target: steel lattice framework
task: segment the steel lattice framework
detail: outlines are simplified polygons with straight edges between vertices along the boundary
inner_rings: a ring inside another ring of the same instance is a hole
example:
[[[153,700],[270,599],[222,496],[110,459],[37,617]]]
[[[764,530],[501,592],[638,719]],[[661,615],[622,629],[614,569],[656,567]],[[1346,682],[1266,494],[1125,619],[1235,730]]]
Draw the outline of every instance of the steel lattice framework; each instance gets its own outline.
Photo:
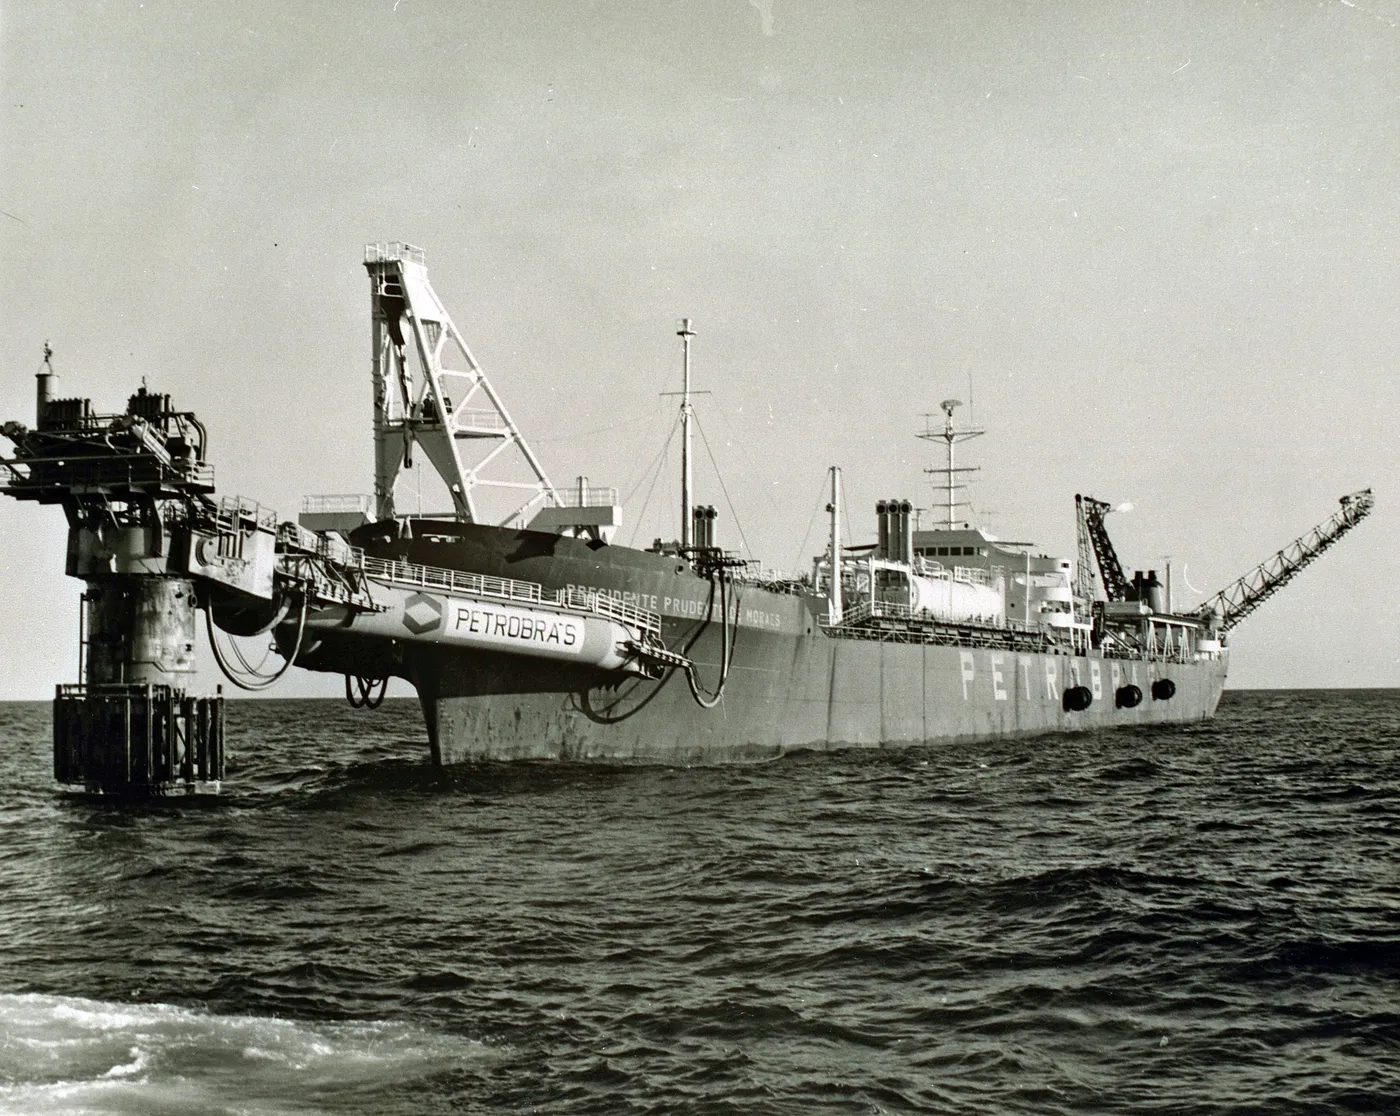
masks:
[[[1086,569],[1088,597],[1093,596],[1092,571],[1087,568],[1087,555],[1084,543],[1086,538],[1090,542],[1101,573],[1106,597],[1110,601],[1122,601],[1128,598],[1129,585],[1104,524],[1105,516],[1113,509],[1111,504],[1088,496],[1076,495],[1076,508],[1080,530],[1080,560]]]
[[[371,280],[372,305],[376,515],[382,520],[405,514],[395,501],[400,472],[412,466],[412,448],[419,445],[449,490],[456,518],[469,522],[484,521],[475,490],[485,486],[505,495],[506,514],[499,522],[525,524],[530,511],[557,493],[428,280],[422,250],[404,243],[367,245],[364,262]],[[447,367],[443,355],[450,345],[466,367],[460,370]]]
[[[1339,511],[1228,587],[1219,592],[1201,607],[1202,616],[1218,615],[1221,630],[1230,630],[1364,519],[1372,511],[1374,501],[1370,488],[1341,497]]]

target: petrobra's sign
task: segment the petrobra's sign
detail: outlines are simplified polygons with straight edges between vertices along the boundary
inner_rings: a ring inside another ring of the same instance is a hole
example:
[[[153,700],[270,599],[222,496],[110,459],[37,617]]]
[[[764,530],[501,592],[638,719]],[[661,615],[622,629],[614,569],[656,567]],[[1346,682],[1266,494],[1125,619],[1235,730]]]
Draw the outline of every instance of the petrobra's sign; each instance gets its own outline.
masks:
[[[569,656],[582,654],[586,633],[585,618],[482,601],[447,598],[425,593],[414,593],[403,600],[402,626],[415,636],[468,644],[496,646],[504,650],[536,651],[557,656]]]
[[[443,634],[446,639],[474,644],[487,643],[514,650],[545,650],[557,653],[580,654],[583,650],[585,627],[583,619],[554,613],[535,612],[487,602],[448,600],[448,619]]]

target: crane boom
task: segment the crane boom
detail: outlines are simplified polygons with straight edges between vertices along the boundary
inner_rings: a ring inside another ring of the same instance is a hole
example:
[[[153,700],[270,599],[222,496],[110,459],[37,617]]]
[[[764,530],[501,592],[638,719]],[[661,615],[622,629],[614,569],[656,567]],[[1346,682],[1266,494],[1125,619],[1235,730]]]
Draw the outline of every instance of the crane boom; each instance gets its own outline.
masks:
[[[1112,510],[1112,505],[1088,496],[1076,495],[1076,509],[1080,528],[1082,564],[1082,539],[1086,536],[1091,544],[1104,584],[1105,595],[1109,601],[1122,601],[1128,599],[1129,585],[1115,550],[1104,525],[1104,518]]]
[[[1369,514],[1374,504],[1371,489],[1367,488],[1341,497],[1339,511],[1228,587],[1219,592],[1202,606],[1201,615],[1218,615],[1220,629],[1228,631],[1275,593]]]

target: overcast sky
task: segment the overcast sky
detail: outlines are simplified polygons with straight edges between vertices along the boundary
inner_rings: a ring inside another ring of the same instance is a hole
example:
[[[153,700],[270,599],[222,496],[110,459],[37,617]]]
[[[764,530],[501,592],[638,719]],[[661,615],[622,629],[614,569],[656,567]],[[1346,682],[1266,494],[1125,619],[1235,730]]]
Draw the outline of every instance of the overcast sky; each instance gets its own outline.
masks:
[[[430,278],[557,484],[581,474],[631,493],[622,540],[677,534],[676,456],[642,512],[652,461],[672,423],[680,361],[675,319],[692,316],[698,411],[725,488],[700,450],[698,498],[719,506],[721,543],[747,544],[770,565],[802,568],[819,546],[820,522],[802,547],[830,463],[845,468],[853,534],[874,537],[874,500],[892,495],[932,504],[920,418],[948,396],[975,399],[976,516],[994,533],[1073,553],[1075,492],[1137,505],[1108,524],[1128,569],[1175,563],[1180,601],[1201,600],[1334,511],[1340,494],[1374,485],[1378,508],[1370,520],[1235,631],[1231,686],[1400,686],[1396,478],[1400,305],[1400,0],[1098,4],[699,0],[312,3],[64,2],[2,6],[0,418],[33,422],[33,375],[50,340],[63,391],[116,411],[143,377],[208,423],[219,486],[295,515],[302,495],[371,489],[368,285],[360,262],[365,241],[403,239],[426,249]],[[40,698],[76,676],[78,582],[62,577],[65,527],[58,511],[1,501],[0,698]],[[302,674],[279,693],[337,692],[339,682]]]

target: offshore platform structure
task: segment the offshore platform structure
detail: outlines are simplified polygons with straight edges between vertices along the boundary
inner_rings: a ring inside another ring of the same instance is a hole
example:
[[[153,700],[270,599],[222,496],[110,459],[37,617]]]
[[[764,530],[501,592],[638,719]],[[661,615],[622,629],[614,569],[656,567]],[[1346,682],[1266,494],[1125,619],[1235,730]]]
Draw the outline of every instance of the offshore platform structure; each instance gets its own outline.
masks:
[[[138,390],[121,415],[96,415],[87,399],[52,399],[52,353],[46,344],[43,369],[37,376],[35,429],[8,421],[0,431],[16,445],[17,458],[3,462],[0,490],[18,499],[62,506],[69,524],[66,573],[87,583],[81,599],[80,683],[59,686],[54,704],[55,776],[60,781],[89,783],[95,787],[216,783],[223,775],[223,696],[190,696],[184,686],[195,668],[197,594],[190,567],[257,569],[257,555],[240,553],[241,534],[208,498],[214,489],[212,471],[205,459],[207,434],[193,414],[173,410],[168,396]]]
[[[66,573],[82,580],[79,682],[58,686],[54,703],[54,773],[57,781],[105,794],[148,795],[179,791],[216,791],[224,773],[224,694],[194,695],[198,613],[203,612],[211,651],[225,677],[242,690],[264,690],[295,665],[343,675],[352,705],[378,705],[392,673],[413,680],[413,652],[442,645],[512,652],[574,664],[612,681],[691,665],[661,645],[659,616],[600,593],[575,588],[550,592],[538,584],[370,557],[347,541],[349,532],[371,518],[407,523],[402,481],[418,447],[446,486],[456,520],[482,522],[485,497],[496,496],[502,523],[608,540],[621,520],[614,489],[591,489],[583,477],[573,490],[555,490],[428,283],[420,249],[382,243],[366,249],[374,319],[376,497],[308,497],[298,523],[281,521],[273,510],[235,496],[216,499],[206,429],[195,416],[142,386],[120,414],[99,414],[85,398],[53,399],[52,351],[47,346],[37,380],[35,425],[5,422],[0,433],[15,445],[14,457],[0,460],[0,494],[63,508],[69,525]],[[283,660],[275,670],[249,660],[236,640],[254,636]],[[443,358],[450,342],[466,367],[453,370]]]

